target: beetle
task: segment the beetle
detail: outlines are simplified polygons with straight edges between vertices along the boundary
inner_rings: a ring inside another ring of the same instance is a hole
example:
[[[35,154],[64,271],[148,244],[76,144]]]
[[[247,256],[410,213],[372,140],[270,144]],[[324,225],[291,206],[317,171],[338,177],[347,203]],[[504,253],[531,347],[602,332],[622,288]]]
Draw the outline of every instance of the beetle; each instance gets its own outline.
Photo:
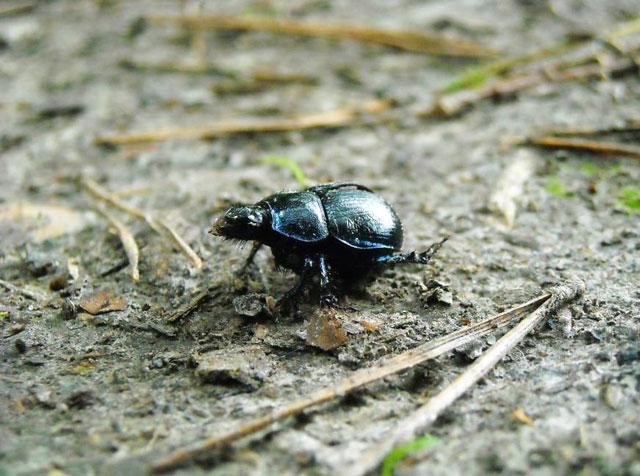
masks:
[[[242,270],[246,270],[263,244],[270,247],[277,266],[292,270],[300,276],[296,285],[284,294],[278,306],[293,302],[312,278],[319,275],[320,303],[329,306],[337,305],[334,281],[359,281],[385,266],[406,263],[427,264],[447,238],[433,244],[424,252],[400,253],[404,234],[402,224],[393,208],[382,198],[366,186],[350,183],[330,183],[313,186],[300,191],[282,192],[271,195],[251,205],[233,205],[212,226],[210,233],[226,238],[255,242]]]

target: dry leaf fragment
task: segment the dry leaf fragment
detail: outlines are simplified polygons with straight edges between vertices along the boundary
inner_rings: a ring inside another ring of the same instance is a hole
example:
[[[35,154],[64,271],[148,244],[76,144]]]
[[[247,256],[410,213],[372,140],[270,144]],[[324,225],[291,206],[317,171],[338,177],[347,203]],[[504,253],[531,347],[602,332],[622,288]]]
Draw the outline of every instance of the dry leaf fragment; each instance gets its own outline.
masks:
[[[79,307],[83,310],[92,315],[102,314],[107,312],[120,311],[124,310],[126,306],[126,300],[121,296],[117,296],[105,291],[100,291],[84,299],[79,303]]]
[[[336,311],[332,309],[321,309],[316,310],[312,315],[307,326],[307,335],[306,340],[308,344],[318,347],[326,351],[339,347],[347,341],[347,334],[336,317]]]
[[[360,323],[363,328],[368,332],[372,332],[376,331],[380,327],[380,323],[375,322],[367,320],[361,320]]]

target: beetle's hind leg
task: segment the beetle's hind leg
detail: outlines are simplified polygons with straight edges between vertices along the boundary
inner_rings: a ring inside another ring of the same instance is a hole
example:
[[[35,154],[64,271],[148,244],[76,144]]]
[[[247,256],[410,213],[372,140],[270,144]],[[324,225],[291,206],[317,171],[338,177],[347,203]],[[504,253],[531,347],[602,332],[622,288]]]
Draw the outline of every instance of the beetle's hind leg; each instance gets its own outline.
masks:
[[[322,254],[318,258],[318,265],[320,277],[320,304],[327,307],[337,307],[338,303],[338,300],[333,291],[333,287],[331,270],[326,259]]]
[[[377,261],[383,264],[400,264],[404,263],[427,264],[433,257],[447,240],[449,238],[445,237],[441,241],[433,243],[426,251],[419,253],[415,251],[407,253],[399,253],[380,257]]]

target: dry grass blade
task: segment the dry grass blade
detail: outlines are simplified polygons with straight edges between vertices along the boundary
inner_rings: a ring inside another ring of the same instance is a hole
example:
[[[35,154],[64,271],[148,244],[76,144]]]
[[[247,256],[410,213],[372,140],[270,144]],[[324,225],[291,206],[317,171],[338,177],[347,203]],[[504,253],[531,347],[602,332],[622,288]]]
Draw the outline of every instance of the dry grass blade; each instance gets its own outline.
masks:
[[[200,257],[195,252],[173,228],[169,224],[164,221],[156,218],[155,221],[163,232],[178,248],[181,251],[189,258],[195,268],[198,269],[202,268],[203,263]]]
[[[581,45],[584,41],[569,41],[567,42],[536,50],[532,52],[525,54],[505,59],[500,59],[489,64],[473,68],[467,71],[440,89],[441,93],[451,93],[470,88],[476,88],[481,86],[489,80],[502,76],[519,66],[526,65],[542,59],[568,51]]]
[[[134,281],[139,281],[139,270],[138,266],[139,260],[139,248],[133,235],[126,226],[126,225],[105,210],[101,207],[97,207],[98,211],[103,215],[116,230],[118,234],[126,254],[130,267],[131,276]]]
[[[594,128],[584,127],[570,127],[553,129],[546,131],[545,136],[554,136],[558,137],[569,136],[595,136],[615,134],[636,133],[640,133],[640,120],[632,120],[624,125]]]
[[[0,279],[0,287],[4,288],[12,293],[21,295],[36,302],[48,300],[48,296],[43,292],[37,289],[33,288],[29,289],[25,287],[19,287],[5,280]]]
[[[24,2],[8,2],[7,4],[0,6],[0,18],[21,14],[28,13],[35,9],[38,3],[35,2],[28,1]]]
[[[583,294],[585,290],[585,284],[581,281],[567,283],[554,289],[551,298],[521,321],[501,338],[464,371],[458,378],[416,411],[397,425],[395,431],[383,439],[381,443],[367,451],[351,466],[341,470],[339,474],[351,476],[362,476],[378,467],[386,455],[396,446],[411,441],[424,432],[426,427],[437,419],[441,412],[448,407],[485,375],[538,324],[549,315],[555,312],[570,301]]]
[[[601,155],[620,155],[640,159],[640,148],[621,143],[610,142],[563,137],[545,136],[527,138],[522,144],[548,148],[578,150]]]
[[[210,285],[207,289],[197,292],[189,301],[167,316],[165,320],[168,323],[175,323],[188,316],[198,308],[201,306],[204,301],[212,299],[219,294],[222,288],[218,283]]]
[[[315,85],[319,81],[315,77],[303,74],[281,73],[275,71],[265,70],[257,70],[251,74],[249,78],[245,79],[234,78],[221,81],[210,86],[211,90],[218,95],[239,94],[245,94],[261,92],[273,87],[291,85],[295,84],[307,86]]]
[[[427,34],[420,32],[398,31],[365,26],[316,22],[305,22],[287,19],[259,18],[245,18],[226,16],[185,16],[149,15],[144,18],[150,25],[176,25],[196,29],[246,30],[319,37],[356,40],[360,42],[380,44],[406,50],[436,55],[466,57],[485,57],[495,54],[494,50],[476,43],[460,39],[455,39],[434,34]]]
[[[270,70],[256,70],[251,75],[252,80],[265,83],[295,83],[309,85],[317,84],[318,80],[316,77],[310,75],[297,73],[282,73]]]
[[[472,68],[440,89],[442,93],[451,93],[465,89],[476,88],[495,78],[502,76],[521,66],[530,65],[540,60],[574,50],[596,40],[600,40],[622,56],[629,57],[637,64],[637,58],[625,51],[618,43],[619,38],[640,32],[640,19],[637,18],[617,25],[599,35],[582,35],[567,40],[561,43],[535,50],[529,53],[505,59],[500,59],[491,63]]]
[[[80,184],[89,194],[102,201],[134,217],[145,220],[153,230],[178,247],[179,250],[184,253],[198,270],[202,267],[202,261],[192,248],[164,221],[153,216],[136,207],[129,206],[117,196],[107,191],[96,182],[86,177],[80,178]]]
[[[84,177],[79,180],[81,185],[90,195],[124,212],[137,218],[144,219],[146,218],[146,214],[141,210],[135,207],[131,207],[124,202],[117,196],[110,193],[96,182],[90,178]]]
[[[122,68],[134,71],[154,73],[179,73],[197,75],[213,75],[234,78],[238,75],[236,72],[228,70],[213,64],[200,63],[194,64],[181,64],[173,62],[169,62],[149,63],[127,58],[123,58],[118,63]]]
[[[262,429],[276,422],[300,413],[306,409],[345,395],[363,386],[412,367],[474,340],[508,324],[523,314],[530,312],[550,298],[551,294],[547,293],[532,300],[478,323],[466,326],[443,337],[430,341],[415,348],[384,361],[378,365],[359,370],[333,386],[324,388],[269,414],[250,421],[223,435],[210,437],[175,452],[152,463],[151,470],[155,472],[163,472],[188,463],[206,452],[223,446]],[[201,302],[202,297],[198,294],[197,299]]]
[[[168,128],[149,132],[117,134],[108,136],[97,137],[94,142],[99,145],[123,145],[135,143],[162,141],[172,139],[200,139],[204,140],[234,134],[264,132],[282,132],[318,128],[327,128],[344,126],[355,121],[363,114],[380,114],[392,106],[391,101],[373,100],[356,107],[347,107],[320,113],[288,118],[240,121],[224,121],[205,126]]]
[[[477,89],[459,91],[454,93],[445,95],[436,100],[430,107],[417,113],[421,116],[438,116],[449,117],[462,113],[474,105],[484,100],[509,96],[545,84],[559,83],[597,78],[620,74],[635,70],[635,63],[627,58],[618,60],[613,60],[605,65],[593,64],[558,70],[549,70],[495,81]]]

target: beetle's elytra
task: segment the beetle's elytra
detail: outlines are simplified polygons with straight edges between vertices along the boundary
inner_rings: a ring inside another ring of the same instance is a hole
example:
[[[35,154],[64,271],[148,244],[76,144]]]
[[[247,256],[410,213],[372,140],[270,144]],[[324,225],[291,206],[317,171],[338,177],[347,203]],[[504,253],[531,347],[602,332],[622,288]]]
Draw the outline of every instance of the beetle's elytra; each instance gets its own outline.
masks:
[[[238,205],[230,207],[213,225],[210,233],[227,238],[254,241],[254,246],[245,266],[250,264],[261,245],[270,246],[277,265],[293,270],[299,275],[299,282],[282,297],[281,302],[289,301],[298,296],[306,284],[317,274],[320,278],[320,303],[331,305],[336,303],[334,284],[336,279],[354,280],[365,276],[385,265],[404,263],[414,263],[427,264],[445,240],[433,244],[423,253],[400,253],[403,237],[402,225],[394,209],[378,195],[366,187],[352,183],[330,183],[311,187],[301,191],[276,193],[252,205]]]

